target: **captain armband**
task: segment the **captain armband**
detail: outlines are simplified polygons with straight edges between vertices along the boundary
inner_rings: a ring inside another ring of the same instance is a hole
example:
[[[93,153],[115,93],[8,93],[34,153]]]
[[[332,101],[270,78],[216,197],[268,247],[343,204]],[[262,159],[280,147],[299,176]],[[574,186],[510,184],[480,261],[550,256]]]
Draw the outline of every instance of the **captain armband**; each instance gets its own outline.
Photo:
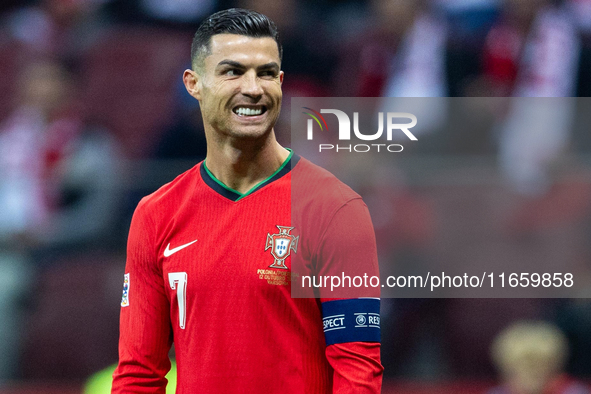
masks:
[[[335,344],[351,342],[380,342],[380,300],[376,298],[360,298],[358,299],[348,299],[322,302],[323,327],[327,346]]]

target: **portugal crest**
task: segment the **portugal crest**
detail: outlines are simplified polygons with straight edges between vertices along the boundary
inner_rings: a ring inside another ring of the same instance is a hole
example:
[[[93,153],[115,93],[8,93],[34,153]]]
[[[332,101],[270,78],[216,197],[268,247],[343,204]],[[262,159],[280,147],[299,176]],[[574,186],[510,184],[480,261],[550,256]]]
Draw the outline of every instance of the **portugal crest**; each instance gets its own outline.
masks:
[[[297,252],[297,248],[299,236],[290,235],[290,231],[294,229],[294,227],[278,226],[275,226],[279,229],[279,233],[272,235],[268,233],[266,242],[265,251],[271,249],[271,254],[275,259],[274,263],[269,266],[269,268],[273,268],[288,269],[284,261],[290,254],[292,250],[296,253]]]

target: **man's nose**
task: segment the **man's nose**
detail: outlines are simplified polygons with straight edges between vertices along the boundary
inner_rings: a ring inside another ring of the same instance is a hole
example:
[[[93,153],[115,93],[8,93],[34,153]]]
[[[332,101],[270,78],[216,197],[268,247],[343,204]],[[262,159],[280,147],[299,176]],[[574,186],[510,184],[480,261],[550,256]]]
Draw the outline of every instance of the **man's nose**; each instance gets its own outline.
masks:
[[[250,70],[243,75],[242,86],[242,94],[243,94],[252,98],[260,98],[264,93],[263,89],[261,85],[261,81],[254,70]]]

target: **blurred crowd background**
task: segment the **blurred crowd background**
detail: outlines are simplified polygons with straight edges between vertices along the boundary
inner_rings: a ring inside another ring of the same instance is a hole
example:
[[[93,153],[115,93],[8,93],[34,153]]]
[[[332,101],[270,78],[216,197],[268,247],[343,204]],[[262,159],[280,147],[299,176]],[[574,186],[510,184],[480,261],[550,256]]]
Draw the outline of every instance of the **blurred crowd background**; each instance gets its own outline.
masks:
[[[433,122],[444,122],[457,132],[424,134],[421,144],[401,156],[399,165],[375,175],[383,180],[381,190],[370,190],[352,175],[351,185],[367,197],[381,248],[381,260],[420,265],[423,259],[480,259],[479,250],[501,258],[551,259],[559,267],[562,257],[578,263],[583,276],[591,265],[591,110],[587,97],[591,91],[591,0],[130,0],[2,0],[0,12],[0,392],[49,392],[57,384],[57,392],[80,392],[87,377],[117,361],[118,320],[128,226],[137,201],[205,158],[205,144],[198,105],[184,90],[180,76],[189,63],[191,38],[202,18],[215,11],[235,6],[262,11],[277,23],[284,48],[284,113],[276,129],[280,141],[289,146],[289,103],[291,97],[504,97],[497,112],[501,125],[482,128],[483,119],[470,117],[469,107],[462,118],[445,117],[436,110],[428,110]],[[583,293],[579,299],[410,299],[383,301],[383,362],[386,368],[386,387],[401,392],[588,393],[583,384],[591,378],[591,304]],[[551,104],[559,114],[530,125],[519,121],[531,109],[514,97],[580,97]]]

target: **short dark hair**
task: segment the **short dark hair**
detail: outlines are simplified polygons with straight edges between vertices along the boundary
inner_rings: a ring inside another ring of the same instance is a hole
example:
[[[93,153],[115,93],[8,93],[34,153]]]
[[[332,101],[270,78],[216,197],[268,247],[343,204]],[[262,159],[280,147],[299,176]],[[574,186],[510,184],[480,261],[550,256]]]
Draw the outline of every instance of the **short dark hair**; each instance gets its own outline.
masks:
[[[256,38],[271,37],[276,41],[280,60],[282,57],[282,49],[277,28],[273,21],[266,16],[255,11],[237,8],[232,8],[214,13],[202,22],[194,36],[191,49],[191,61],[194,68],[209,52],[209,46],[211,37],[218,34],[236,34]]]

